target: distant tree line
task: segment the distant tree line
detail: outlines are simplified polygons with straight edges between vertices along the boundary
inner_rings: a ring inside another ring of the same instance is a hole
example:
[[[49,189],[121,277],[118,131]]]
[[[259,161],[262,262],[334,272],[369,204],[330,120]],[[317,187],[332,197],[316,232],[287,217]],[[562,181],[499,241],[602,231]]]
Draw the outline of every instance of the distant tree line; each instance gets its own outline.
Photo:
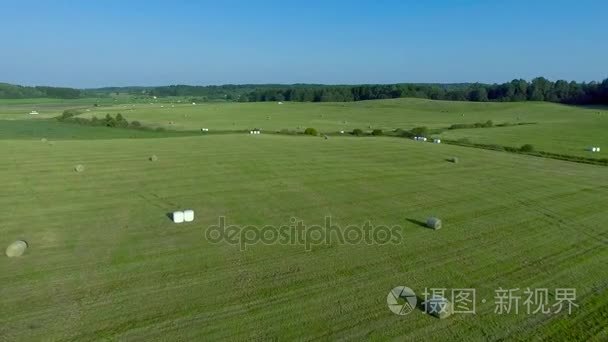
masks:
[[[255,85],[249,84],[239,85],[203,86],[175,85],[156,87],[118,87],[81,90],[71,88],[49,87],[26,87],[0,83],[0,98],[60,98],[67,99],[92,96],[108,96],[113,93],[127,93],[138,96],[177,97],[189,97],[204,101],[213,100],[248,102],[273,101],[324,102],[343,102],[410,97],[438,100],[489,102],[546,101],[573,104],[608,104],[608,78],[602,82],[579,83],[560,80],[553,82],[539,76],[531,81],[520,79],[500,84],[465,83],[457,84],[423,84],[409,83],[382,85],[330,85],[308,84],[278,85],[269,84],[263,85]]]
[[[72,88],[39,86],[33,87],[14,85],[4,83],[0,83],[0,99],[10,99],[33,98],[48,98],[71,99],[78,98],[83,95],[81,90]]]
[[[530,82],[521,79],[501,84],[459,84],[455,85],[427,84],[362,85],[358,86],[319,86],[307,87],[303,86],[295,87],[260,88],[241,96],[239,100],[243,102],[274,101],[331,102],[342,102],[409,97],[440,100],[486,102],[546,101],[573,104],[608,104],[608,78],[600,83],[595,82],[585,83],[569,82],[559,79],[556,83],[539,76]]]

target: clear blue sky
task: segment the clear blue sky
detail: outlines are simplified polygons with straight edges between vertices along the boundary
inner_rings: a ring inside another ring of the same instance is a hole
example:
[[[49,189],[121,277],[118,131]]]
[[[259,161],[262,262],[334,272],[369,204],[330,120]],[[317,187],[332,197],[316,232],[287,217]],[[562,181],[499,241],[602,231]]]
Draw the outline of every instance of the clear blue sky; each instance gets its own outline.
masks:
[[[137,85],[256,83],[332,83],[457,82],[502,82],[517,78],[545,77],[581,81],[599,80],[608,77],[608,1],[516,0],[505,1],[481,0],[407,0],[345,1],[341,0],[221,1],[58,1],[0,1],[0,27],[3,37],[0,46],[0,81],[19,84],[85,87]]]

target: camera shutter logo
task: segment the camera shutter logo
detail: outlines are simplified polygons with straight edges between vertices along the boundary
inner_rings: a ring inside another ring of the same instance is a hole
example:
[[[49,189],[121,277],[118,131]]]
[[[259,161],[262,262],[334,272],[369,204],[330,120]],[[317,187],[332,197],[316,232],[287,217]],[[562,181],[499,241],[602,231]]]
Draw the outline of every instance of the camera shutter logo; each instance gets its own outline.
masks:
[[[417,302],[417,298],[413,290],[407,287],[403,286],[399,286],[394,288],[388,293],[387,300],[387,304],[390,310],[394,313],[398,315],[406,315],[413,311],[416,306]]]

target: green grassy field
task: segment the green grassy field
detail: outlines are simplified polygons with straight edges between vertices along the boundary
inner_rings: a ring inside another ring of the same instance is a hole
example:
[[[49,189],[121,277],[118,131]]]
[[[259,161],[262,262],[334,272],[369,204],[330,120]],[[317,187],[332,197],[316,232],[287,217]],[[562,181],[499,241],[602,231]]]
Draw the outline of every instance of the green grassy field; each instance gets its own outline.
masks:
[[[483,103],[436,101],[417,99],[397,99],[395,100],[369,101],[349,103],[286,103],[282,105],[275,103],[202,103],[195,105],[179,103],[134,104],[125,104],[108,107],[99,107],[85,113],[83,117],[113,115],[119,112],[130,120],[138,120],[155,127],[159,126],[176,130],[198,130],[203,127],[212,130],[237,130],[257,128],[274,131],[285,129],[301,131],[307,127],[312,127],[324,132],[352,131],[355,127],[369,131],[375,127],[385,130],[408,129],[419,126],[427,126],[431,128],[446,128],[453,124],[469,124],[491,120],[496,124],[530,122],[537,123],[532,125],[446,131],[439,136],[448,139],[466,138],[476,143],[497,144],[516,147],[530,143],[542,151],[600,158],[601,154],[592,154],[585,150],[588,146],[608,146],[608,135],[603,133],[608,129],[608,110],[601,108],[574,107],[551,103]]]
[[[606,202],[608,175],[604,167],[449,145],[424,144],[405,139],[337,137],[328,138],[235,134],[179,137],[147,135],[131,140],[131,131],[34,120],[37,128],[26,121],[0,121],[0,176],[2,180],[0,246],[5,246],[17,239],[26,239],[30,247],[22,258],[0,258],[0,340],[60,340],[135,339],[139,340],[292,339],[525,340],[606,340],[608,316],[608,236]],[[529,143],[568,152],[568,140],[553,144],[553,127],[578,125],[571,135],[578,145],[582,136],[608,142],[600,130],[607,123],[597,110],[540,103],[516,104],[481,104],[404,100],[339,104],[213,104],[164,106],[136,105],[131,112],[120,106],[92,108],[86,115],[122,112],[127,119],[180,129],[223,129],[256,127],[275,129],[313,126],[328,131],[373,125],[380,128],[445,127],[453,123],[485,121],[534,121],[537,125],[452,131],[443,133],[483,140]],[[315,246],[308,252],[301,246],[256,244],[244,251],[228,243],[211,244],[203,233],[223,215],[234,225],[286,225],[293,216],[309,225],[322,223],[328,214],[341,228],[351,224],[398,225],[404,239],[398,245],[337,244]],[[385,305],[388,291],[402,284],[421,294],[425,288],[477,288],[477,315],[457,314],[443,321],[416,311],[406,316],[395,316]],[[571,315],[525,314],[495,314],[494,290],[500,288],[577,288],[577,307]],[[166,216],[169,211],[194,208],[196,222],[176,225]],[[433,215],[443,218],[444,228],[436,232],[415,223]],[[55,132],[52,145],[39,141],[46,129]],[[75,164],[84,164],[86,172],[73,172]],[[445,161],[451,156],[460,157],[457,165]],[[153,154],[160,158],[156,163],[147,160]],[[539,141],[527,141],[529,133]]]

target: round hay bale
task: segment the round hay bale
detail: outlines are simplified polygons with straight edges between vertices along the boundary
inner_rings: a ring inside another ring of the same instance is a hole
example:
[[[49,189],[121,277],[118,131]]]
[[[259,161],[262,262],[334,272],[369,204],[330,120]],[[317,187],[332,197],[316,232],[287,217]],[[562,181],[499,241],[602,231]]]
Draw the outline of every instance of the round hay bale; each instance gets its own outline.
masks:
[[[21,240],[17,240],[9,245],[6,250],[5,252],[8,257],[18,257],[23,255],[28,247],[28,245],[26,241]]]
[[[158,159],[159,158],[155,155],[153,155],[149,157],[149,160],[153,162],[156,162]]]
[[[85,169],[85,167],[83,165],[79,164],[74,167],[74,170],[79,173],[84,171]]]
[[[441,229],[442,225],[442,221],[438,218],[435,217],[431,217],[427,219],[427,223],[426,221],[428,227],[436,230]]]
[[[443,319],[451,316],[454,311],[452,303],[447,299],[441,296],[437,295],[433,295],[422,304],[424,311],[428,314],[438,318]]]
[[[457,157],[452,157],[448,159],[450,160],[449,161],[453,163],[457,163],[459,162],[459,158]]]
[[[47,139],[46,138],[42,138],[40,141],[44,143],[48,142],[47,141]]]

